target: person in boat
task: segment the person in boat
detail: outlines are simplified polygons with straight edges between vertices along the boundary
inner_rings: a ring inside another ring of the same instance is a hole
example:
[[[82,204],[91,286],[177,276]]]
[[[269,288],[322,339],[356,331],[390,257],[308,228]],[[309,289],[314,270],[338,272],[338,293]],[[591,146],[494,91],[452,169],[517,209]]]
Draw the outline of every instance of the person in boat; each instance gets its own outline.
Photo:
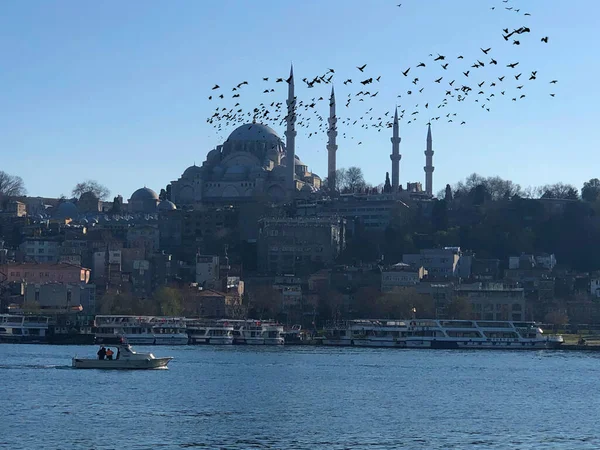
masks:
[[[113,359],[113,355],[114,353],[109,347],[106,351],[106,356],[108,360],[112,360]]]
[[[116,360],[119,360],[120,358],[121,352],[120,347],[117,347],[117,351]]]
[[[107,353],[107,352],[104,346],[101,346],[101,347],[97,353],[99,361],[100,360],[104,360]]]

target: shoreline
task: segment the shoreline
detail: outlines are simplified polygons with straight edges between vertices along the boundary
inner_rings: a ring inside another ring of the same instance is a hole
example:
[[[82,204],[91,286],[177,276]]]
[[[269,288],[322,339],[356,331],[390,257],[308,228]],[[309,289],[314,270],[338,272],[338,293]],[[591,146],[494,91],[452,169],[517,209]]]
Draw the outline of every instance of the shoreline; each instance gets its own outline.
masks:
[[[287,343],[283,345],[268,345],[250,346],[253,347],[318,347],[343,348],[387,349],[418,350],[463,350],[484,351],[488,350],[525,351],[538,351],[542,350],[551,351],[568,351],[591,352],[600,352],[600,344],[590,344],[586,345],[570,344],[564,344],[555,348],[546,348],[542,349],[538,348],[532,349],[512,348],[471,348],[449,349],[424,348],[414,347],[409,348],[403,347],[369,346],[335,345],[325,345],[319,340],[308,340],[303,341]],[[90,345],[97,346],[101,344],[95,343],[69,343],[65,342],[59,343],[37,342],[12,342],[0,341],[0,345],[4,344],[27,345],[38,345],[62,347],[67,346],[89,347]],[[221,345],[201,344],[189,344],[173,345],[175,347],[221,347]],[[159,345],[149,344],[142,347],[172,347],[169,345]],[[238,347],[247,347],[249,344],[231,344],[231,346]]]

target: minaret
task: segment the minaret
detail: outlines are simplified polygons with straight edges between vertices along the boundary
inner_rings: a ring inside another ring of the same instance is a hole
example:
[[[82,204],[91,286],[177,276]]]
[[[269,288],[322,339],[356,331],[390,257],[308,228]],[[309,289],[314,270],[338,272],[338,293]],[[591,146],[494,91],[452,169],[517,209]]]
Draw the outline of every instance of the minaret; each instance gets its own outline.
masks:
[[[398,192],[399,186],[399,173],[401,156],[399,152],[401,139],[399,135],[399,127],[397,107],[396,107],[393,124],[393,136],[391,139],[392,145],[392,153],[390,156],[392,163],[392,192]]]
[[[336,152],[339,146],[336,144],[337,130],[337,123],[335,99],[335,95],[333,85],[332,87],[330,101],[330,113],[328,121],[329,126],[327,134],[328,138],[327,150],[328,152],[328,187],[331,193],[336,190]]]
[[[426,164],[424,168],[426,178],[425,183],[425,189],[428,194],[432,195],[433,186],[432,185],[434,168],[432,162],[434,152],[432,148],[432,143],[431,126],[429,123],[428,127],[427,140],[427,145],[426,150],[424,153],[426,157]]]
[[[294,93],[293,64],[290,70],[290,76],[288,80],[288,87],[287,112],[286,121],[287,127],[285,132],[286,140],[286,157],[287,175],[288,189],[294,196],[295,192],[295,138],[297,134],[295,130],[296,112],[296,99]]]

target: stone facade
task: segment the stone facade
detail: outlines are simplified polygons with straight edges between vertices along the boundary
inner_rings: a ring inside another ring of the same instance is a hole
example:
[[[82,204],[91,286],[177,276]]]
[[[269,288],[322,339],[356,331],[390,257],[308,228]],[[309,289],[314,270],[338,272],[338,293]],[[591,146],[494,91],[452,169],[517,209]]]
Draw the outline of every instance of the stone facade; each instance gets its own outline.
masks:
[[[281,275],[288,274],[310,273],[320,266],[328,266],[332,264],[345,246],[345,220],[337,218],[301,217],[299,218],[264,218],[259,221],[258,256],[258,267],[261,272]]]

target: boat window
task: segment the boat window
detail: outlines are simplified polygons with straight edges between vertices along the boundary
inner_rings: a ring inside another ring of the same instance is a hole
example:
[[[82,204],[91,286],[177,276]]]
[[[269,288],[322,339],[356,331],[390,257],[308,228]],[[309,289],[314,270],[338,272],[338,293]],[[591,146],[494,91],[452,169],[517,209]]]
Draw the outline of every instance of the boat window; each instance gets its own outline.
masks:
[[[482,338],[481,334],[477,331],[464,331],[452,330],[448,330],[447,333],[449,337],[454,337],[475,338]]]
[[[473,322],[469,321],[442,321],[441,324],[442,327],[455,328],[473,328],[474,326]]]
[[[482,321],[478,321],[477,324],[479,327],[486,328],[511,328],[511,324],[508,322],[498,322]]]
[[[502,338],[506,339],[511,338],[511,339],[518,338],[518,336],[516,332],[510,332],[490,331],[485,331],[484,333],[486,337],[491,338]]]

